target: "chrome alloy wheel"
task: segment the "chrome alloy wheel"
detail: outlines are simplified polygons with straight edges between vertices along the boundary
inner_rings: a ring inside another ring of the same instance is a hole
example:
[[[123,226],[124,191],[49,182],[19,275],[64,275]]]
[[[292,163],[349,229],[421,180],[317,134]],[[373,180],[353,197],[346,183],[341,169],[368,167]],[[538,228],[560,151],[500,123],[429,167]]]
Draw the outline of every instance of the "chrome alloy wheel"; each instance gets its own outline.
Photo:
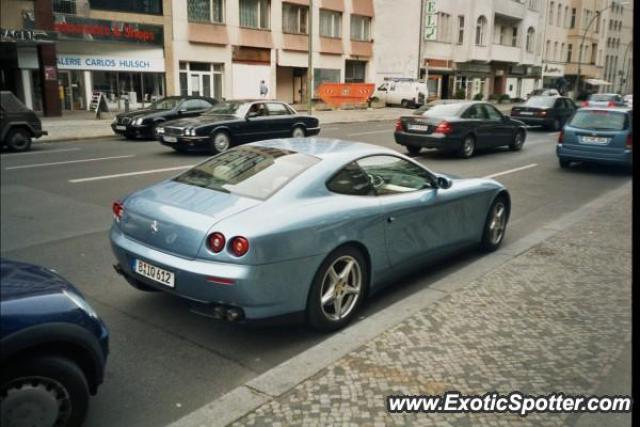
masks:
[[[293,129],[292,136],[294,138],[303,138],[306,136],[305,133],[304,129],[298,126]]]
[[[227,151],[229,149],[230,143],[229,137],[226,133],[222,132],[218,132],[214,137],[214,139],[213,143],[216,150],[220,153]]]
[[[356,305],[360,297],[362,286],[362,275],[361,268],[357,260],[353,256],[346,255],[336,259],[327,270],[323,279],[320,293],[321,299],[321,308],[324,315],[330,320],[337,321],[347,317],[352,311]]]
[[[492,244],[496,245],[500,243],[503,237],[506,226],[506,207],[502,201],[498,201],[494,206],[491,215],[491,219],[489,225],[489,238]]]
[[[64,426],[70,418],[72,408],[70,394],[60,383],[50,378],[40,377],[21,377],[12,381],[1,391],[0,417],[3,426],[14,426],[18,427],[27,426]]]
[[[464,157],[470,157],[474,154],[475,148],[475,142],[472,136],[466,136],[463,142],[463,153]]]

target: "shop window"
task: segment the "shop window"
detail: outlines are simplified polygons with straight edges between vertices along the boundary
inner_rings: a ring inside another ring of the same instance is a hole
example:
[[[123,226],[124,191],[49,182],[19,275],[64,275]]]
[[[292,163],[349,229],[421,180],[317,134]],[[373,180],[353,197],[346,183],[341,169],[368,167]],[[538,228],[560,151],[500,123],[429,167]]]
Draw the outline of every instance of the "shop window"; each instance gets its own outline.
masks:
[[[287,3],[283,3],[282,18],[283,32],[290,33],[307,34],[307,21],[308,7]]]
[[[162,0],[146,0],[142,1],[138,0],[88,0],[91,9],[124,12],[162,15],[163,10],[162,7]]]
[[[239,0],[239,4],[240,8],[239,15],[240,26],[242,27],[260,29],[270,29],[270,0]]]
[[[370,36],[371,18],[365,16],[355,15],[351,14],[351,39],[358,41],[370,41]]]
[[[77,14],[76,0],[53,0],[53,12],[67,14]]]
[[[222,0],[187,0],[188,21],[193,22],[204,22],[223,23],[224,21],[223,7],[224,1]]]
[[[320,36],[325,37],[336,38],[340,38],[342,33],[342,14],[339,12],[320,9],[320,24],[319,28]]]

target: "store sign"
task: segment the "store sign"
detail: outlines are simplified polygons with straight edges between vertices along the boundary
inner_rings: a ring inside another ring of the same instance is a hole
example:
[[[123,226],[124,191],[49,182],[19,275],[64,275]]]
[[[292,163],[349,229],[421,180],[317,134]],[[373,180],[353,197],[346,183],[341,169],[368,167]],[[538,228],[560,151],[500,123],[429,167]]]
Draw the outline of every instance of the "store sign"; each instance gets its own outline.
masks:
[[[59,35],[59,39],[66,39],[92,41],[102,41],[123,42],[147,45],[163,46],[163,26],[159,25],[144,24],[105,20],[93,19],[69,15],[54,13],[54,29]]]
[[[53,40],[57,39],[57,34],[45,31],[39,30],[29,30],[31,29],[17,30],[0,28],[0,41],[40,41]]]
[[[137,58],[129,57],[120,57],[104,55],[85,55],[57,54],[57,64],[59,69],[88,70],[121,71],[156,72],[165,72],[164,58],[160,57]]]
[[[545,76],[554,77],[559,77],[564,76],[564,66],[562,65],[556,65],[544,64],[544,72]]]
[[[424,33],[425,40],[437,40],[437,19],[436,0],[422,0],[425,1]]]

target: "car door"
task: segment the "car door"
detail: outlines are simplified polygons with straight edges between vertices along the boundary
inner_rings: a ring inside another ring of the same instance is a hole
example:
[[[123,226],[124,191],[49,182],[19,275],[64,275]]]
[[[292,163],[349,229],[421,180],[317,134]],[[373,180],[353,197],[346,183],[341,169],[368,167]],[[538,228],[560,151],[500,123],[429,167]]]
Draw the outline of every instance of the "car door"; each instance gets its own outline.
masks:
[[[402,268],[411,266],[473,237],[472,228],[465,219],[465,215],[473,215],[473,212],[464,212],[460,210],[461,205],[455,190],[435,188],[433,175],[418,165],[393,155],[374,155],[359,159],[356,163],[367,175],[380,202],[382,214],[381,220],[385,222],[385,244],[389,261],[392,267]]]
[[[561,100],[563,107],[561,118],[561,123],[564,125],[575,111],[576,107],[572,100],[571,100],[567,98],[562,98]]]
[[[177,113],[177,117],[183,118],[188,117],[194,117],[199,115],[211,107],[209,103],[200,99],[186,99],[179,104],[176,108]]]
[[[266,104],[269,120],[269,125],[267,129],[267,138],[290,137],[292,133],[292,129],[294,116],[287,106],[285,104],[277,102],[267,102]]]
[[[507,120],[505,116],[492,105],[488,104],[482,104],[481,107],[485,112],[487,123],[487,131],[489,135],[488,146],[499,146],[509,144],[512,142],[514,127],[509,120]]]
[[[468,127],[472,128],[476,137],[476,146],[479,148],[493,146],[494,137],[491,132],[491,127],[486,118],[486,112],[479,103],[470,105],[463,113],[461,117],[464,119]]]
[[[250,142],[262,140],[270,138],[271,132],[269,125],[271,120],[268,115],[268,111],[264,102],[256,102],[251,105],[245,117],[245,123],[240,125],[240,134],[242,135],[242,139],[246,142]]]

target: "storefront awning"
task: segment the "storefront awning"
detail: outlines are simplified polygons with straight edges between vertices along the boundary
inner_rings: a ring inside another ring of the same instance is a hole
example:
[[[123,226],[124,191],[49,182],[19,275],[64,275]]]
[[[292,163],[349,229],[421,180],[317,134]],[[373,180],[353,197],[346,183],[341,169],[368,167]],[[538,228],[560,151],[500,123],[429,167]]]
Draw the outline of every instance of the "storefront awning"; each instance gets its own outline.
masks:
[[[604,80],[598,79],[585,79],[585,83],[586,83],[593,86],[610,86],[612,83],[609,82]]]

